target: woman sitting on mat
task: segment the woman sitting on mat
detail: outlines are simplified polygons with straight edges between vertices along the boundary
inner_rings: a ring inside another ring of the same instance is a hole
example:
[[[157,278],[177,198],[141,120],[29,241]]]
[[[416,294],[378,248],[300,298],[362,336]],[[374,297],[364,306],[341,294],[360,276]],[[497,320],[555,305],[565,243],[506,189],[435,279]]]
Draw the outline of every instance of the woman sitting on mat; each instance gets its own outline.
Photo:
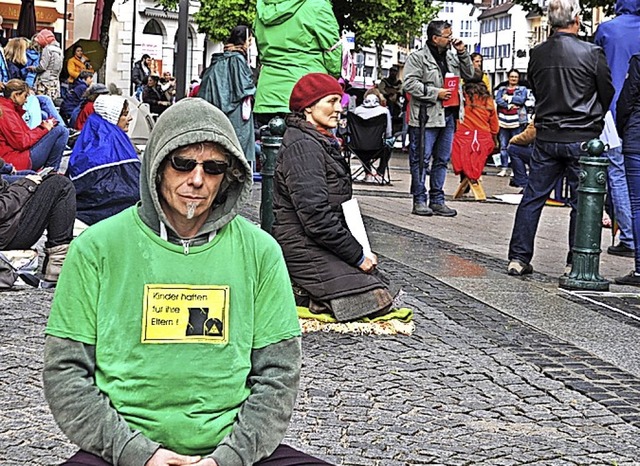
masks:
[[[390,309],[393,298],[387,287],[388,282],[377,269],[377,257],[372,252],[368,257],[347,226],[341,203],[351,200],[352,192],[350,169],[341,153],[339,143],[332,132],[337,126],[340,117],[342,90],[338,82],[330,76],[322,73],[311,73],[301,78],[293,88],[289,103],[292,114],[287,117],[287,127],[276,163],[274,194],[275,221],[273,235],[282,247],[298,305],[307,307],[314,313],[332,313],[338,321],[346,321],[383,314]]]

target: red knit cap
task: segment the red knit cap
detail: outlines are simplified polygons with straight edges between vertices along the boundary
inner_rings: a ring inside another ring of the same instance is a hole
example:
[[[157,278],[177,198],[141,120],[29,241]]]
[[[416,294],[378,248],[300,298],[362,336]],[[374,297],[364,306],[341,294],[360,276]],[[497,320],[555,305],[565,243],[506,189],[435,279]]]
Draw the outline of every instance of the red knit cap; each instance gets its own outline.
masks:
[[[336,94],[342,96],[343,91],[338,81],[329,75],[322,73],[311,73],[302,77],[295,85],[292,91],[289,102],[289,107],[292,112],[301,112],[306,108],[311,106],[321,99],[329,95]]]

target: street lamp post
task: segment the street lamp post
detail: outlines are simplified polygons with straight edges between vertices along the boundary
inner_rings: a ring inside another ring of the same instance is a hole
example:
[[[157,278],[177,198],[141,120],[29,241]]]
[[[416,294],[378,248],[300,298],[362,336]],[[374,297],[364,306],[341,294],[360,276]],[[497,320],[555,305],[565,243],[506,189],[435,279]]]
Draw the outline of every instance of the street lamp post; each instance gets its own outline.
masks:
[[[176,73],[176,100],[179,100],[185,97],[186,90],[187,62],[188,37],[189,17],[189,0],[179,0],[179,16],[178,21],[177,44]]]

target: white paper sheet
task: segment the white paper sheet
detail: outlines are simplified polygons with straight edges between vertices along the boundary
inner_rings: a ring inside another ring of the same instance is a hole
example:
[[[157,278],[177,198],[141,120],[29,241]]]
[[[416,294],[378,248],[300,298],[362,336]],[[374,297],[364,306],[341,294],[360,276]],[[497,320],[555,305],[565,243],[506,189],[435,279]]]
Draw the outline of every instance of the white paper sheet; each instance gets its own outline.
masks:
[[[356,198],[353,198],[341,204],[348,228],[354,237],[362,246],[364,255],[368,257],[372,257],[372,252],[362,217],[358,202]]]
[[[616,148],[621,146],[621,142],[613,119],[611,111],[607,111],[604,121],[605,125],[602,133],[600,138],[604,143],[608,144],[610,149]]]

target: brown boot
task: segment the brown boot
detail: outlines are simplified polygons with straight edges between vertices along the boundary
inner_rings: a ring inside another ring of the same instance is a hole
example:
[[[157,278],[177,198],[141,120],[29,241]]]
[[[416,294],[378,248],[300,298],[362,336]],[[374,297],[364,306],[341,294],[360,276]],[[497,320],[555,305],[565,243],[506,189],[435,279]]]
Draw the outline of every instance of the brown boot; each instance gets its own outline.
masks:
[[[69,244],[65,244],[63,245],[56,246],[49,248],[45,248],[44,276],[44,280],[50,282],[57,282],[65,258],[69,248]]]

